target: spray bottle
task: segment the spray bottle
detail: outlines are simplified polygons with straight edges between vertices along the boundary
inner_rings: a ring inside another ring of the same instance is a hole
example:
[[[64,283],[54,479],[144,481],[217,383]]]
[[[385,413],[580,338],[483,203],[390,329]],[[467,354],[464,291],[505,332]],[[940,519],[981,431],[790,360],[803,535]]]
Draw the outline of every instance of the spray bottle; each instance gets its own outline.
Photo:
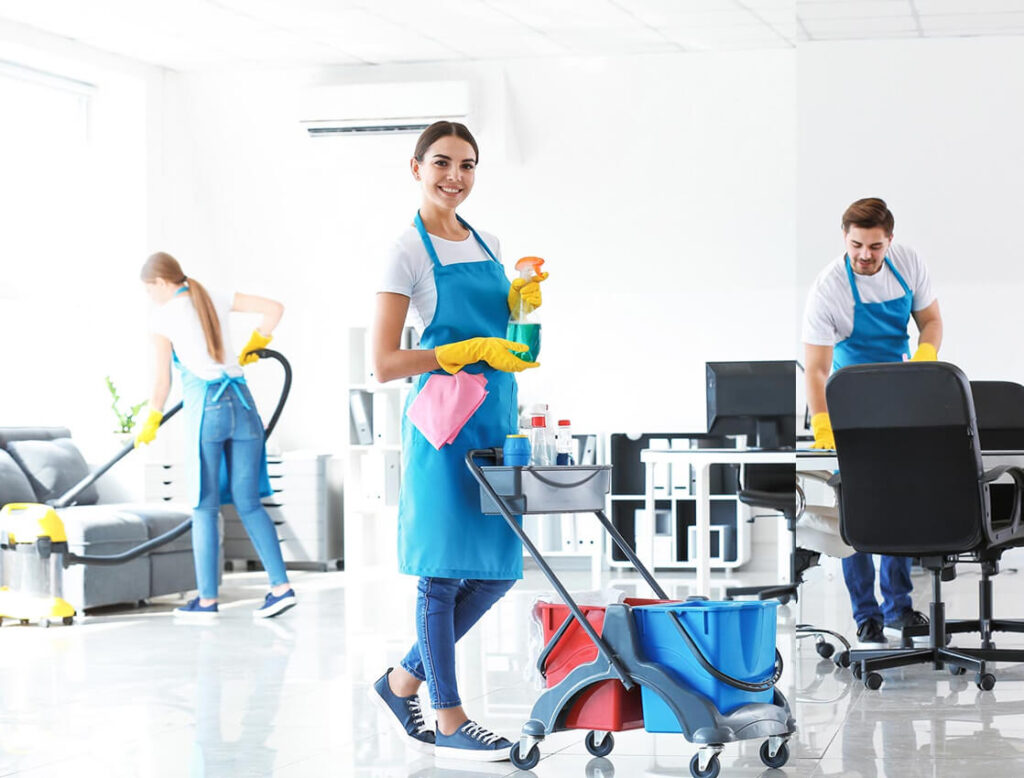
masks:
[[[513,352],[521,359],[531,362],[536,361],[539,354],[541,342],[541,326],[537,312],[528,302],[520,298],[519,302],[511,312],[507,328],[506,339],[516,342],[526,344],[529,349],[525,352]],[[540,276],[540,268],[544,264],[544,260],[538,257],[524,257],[517,261],[515,267],[525,284]]]

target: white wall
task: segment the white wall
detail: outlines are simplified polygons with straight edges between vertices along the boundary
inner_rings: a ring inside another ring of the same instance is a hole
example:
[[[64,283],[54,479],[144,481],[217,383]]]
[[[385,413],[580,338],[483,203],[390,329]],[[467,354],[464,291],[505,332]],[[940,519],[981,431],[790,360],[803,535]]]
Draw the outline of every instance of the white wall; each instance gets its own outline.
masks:
[[[89,459],[103,460],[112,452],[115,421],[103,377],[110,374],[128,402],[138,402],[148,395],[150,380],[145,371],[147,341],[144,334],[145,298],[137,277],[148,245],[147,166],[151,151],[159,148],[159,93],[163,71],[0,19],[0,60],[94,84],[88,146],[79,159],[82,188],[70,194],[64,171],[41,168],[32,180],[8,176],[0,182],[6,224],[38,223],[32,241],[14,256],[0,256],[4,277],[0,285],[0,326],[4,373],[0,388],[0,425],[69,425]],[[9,171],[18,148],[0,148],[0,169]],[[29,281],[10,285],[11,278]]]
[[[274,344],[289,354],[296,368],[295,398],[282,424],[279,444],[338,450],[345,439],[346,326],[370,323],[380,259],[389,240],[411,220],[419,194],[408,173],[412,137],[310,141],[297,129],[296,96],[309,83],[469,78],[478,88],[473,126],[482,147],[476,190],[462,211],[467,220],[499,235],[506,263],[528,253],[546,257],[552,276],[545,288],[543,367],[520,380],[523,400],[549,402],[555,415],[571,417],[577,430],[705,429],[703,361],[791,357],[794,331],[795,86],[794,53],[774,51],[722,54],[359,69],[175,76],[166,88],[163,160],[151,190],[159,214],[151,248],[172,251],[195,277],[279,297],[289,307]]]
[[[801,306],[814,275],[842,250],[839,222],[844,208],[857,197],[882,196],[896,216],[895,238],[915,247],[929,265],[946,326],[940,358],[959,364],[971,378],[1024,381],[1024,352],[1015,345],[1024,320],[1020,304],[1024,291],[1024,276],[1020,269],[1019,227],[1022,205],[1024,114],[1024,51],[1020,38],[987,38],[803,44],[797,54],[799,122],[799,228],[797,276]]]

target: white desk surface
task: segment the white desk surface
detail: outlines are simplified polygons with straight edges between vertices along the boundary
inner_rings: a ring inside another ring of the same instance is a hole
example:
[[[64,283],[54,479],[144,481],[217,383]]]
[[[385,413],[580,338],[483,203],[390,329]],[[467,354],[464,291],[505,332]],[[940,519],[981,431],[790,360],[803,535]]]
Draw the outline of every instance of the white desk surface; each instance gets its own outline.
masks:
[[[799,470],[816,469],[814,470],[839,470],[838,459],[834,450],[812,449],[803,449],[795,451]],[[1018,466],[1024,466],[1024,451],[1008,450],[994,450],[990,451],[982,451],[983,464],[985,468],[993,468],[1001,465]]]

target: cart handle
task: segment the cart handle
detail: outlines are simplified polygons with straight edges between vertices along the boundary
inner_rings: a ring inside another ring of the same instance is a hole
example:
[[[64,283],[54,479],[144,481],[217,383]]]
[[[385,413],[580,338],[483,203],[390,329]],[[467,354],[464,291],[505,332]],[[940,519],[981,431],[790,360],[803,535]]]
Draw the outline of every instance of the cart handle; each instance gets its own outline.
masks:
[[[549,656],[555,646],[562,638],[570,626],[575,620],[573,614],[570,612],[566,619],[565,619],[544,647],[537,659],[537,668],[543,678],[547,679],[547,672],[546,663]]]
[[[760,682],[750,682],[731,677],[713,666],[701,651],[699,647],[682,624],[678,614],[673,611],[668,612],[682,638],[703,669],[716,679],[728,685],[746,692],[760,692],[772,689],[781,677],[783,670],[783,662],[780,652],[775,648],[775,666],[772,675]]]
[[[602,470],[600,465],[591,472],[580,480],[574,483],[566,483],[550,480],[544,477],[538,469],[530,468],[533,478],[545,484],[554,488],[565,489],[577,487],[582,485],[593,479]]]

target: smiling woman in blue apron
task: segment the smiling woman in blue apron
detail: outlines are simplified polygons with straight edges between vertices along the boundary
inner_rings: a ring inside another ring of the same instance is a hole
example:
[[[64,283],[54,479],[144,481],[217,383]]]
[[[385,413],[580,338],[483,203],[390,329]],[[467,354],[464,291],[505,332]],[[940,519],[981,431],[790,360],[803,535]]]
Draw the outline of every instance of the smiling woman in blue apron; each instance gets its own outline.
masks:
[[[422,190],[421,205],[413,221],[391,247],[383,281],[378,289],[373,351],[378,381],[416,376],[403,420],[403,474],[399,506],[398,551],[400,571],[419,577],[415,618],[418,639],[398,667],[388,669],[368,692],[409,746],[445,757],[493,761],[506,758],[511,743],[470,720],[461,705],[455,673],[455,644],[522,576],[522,544],[504,522],[481,514],[478,487],[464,463],[467,450],[502,445],[507,434],[517,432],[517,391],[514,373],[537,365],[514,357],[510,350],[525,351],[527,347],[504,340],[510,307],[522,297],[536,306],[541,304],[539,282],[510,285],[500,261],[498,239],[472,227],[455,212],[472,191],[479,154],[476,142],[465,125],[439,121],[423,131],[416,145],[410,171]],[[431,408],[432,421],[444,422],[434,398],[486,383],[486,396],[461,428],[455,422],[451,435],[427,438],[410,419],[409,407]],[[417,694],[425,681],[436,716],[436,731],[427,730]],[[408,315],[421,336],[419,349],[401,349],[399,341]]]
[[[283,306],[274,300],[238,293],[228,296],[208,292],[197,280],[187,277],[173,256],[160,252],[148,257],[140,276],[155,306],[150,324],[155,353],[155,382],[146,421],[136,439],[136,446],[149,443],[155,438],[170,388],[172,363],[182,380],[185,450],[184,463],[189,503],[194,506],[192,536],[198,596],[174,612],[177,616],[210,619],[218,614],[219,542],[218,517],[221,504],[233,503],[269,577],[271,588],[255,617],[273,617],[294,606],[297,600],[289,583],[274,526],[259,498],[272,494],[268,480],[263,426],[240,367],[259,360],[254,351],[265,347],[283,313]],[[262,314],[262,320],[236,361],[233,355],[226,325],[230,311]]]

